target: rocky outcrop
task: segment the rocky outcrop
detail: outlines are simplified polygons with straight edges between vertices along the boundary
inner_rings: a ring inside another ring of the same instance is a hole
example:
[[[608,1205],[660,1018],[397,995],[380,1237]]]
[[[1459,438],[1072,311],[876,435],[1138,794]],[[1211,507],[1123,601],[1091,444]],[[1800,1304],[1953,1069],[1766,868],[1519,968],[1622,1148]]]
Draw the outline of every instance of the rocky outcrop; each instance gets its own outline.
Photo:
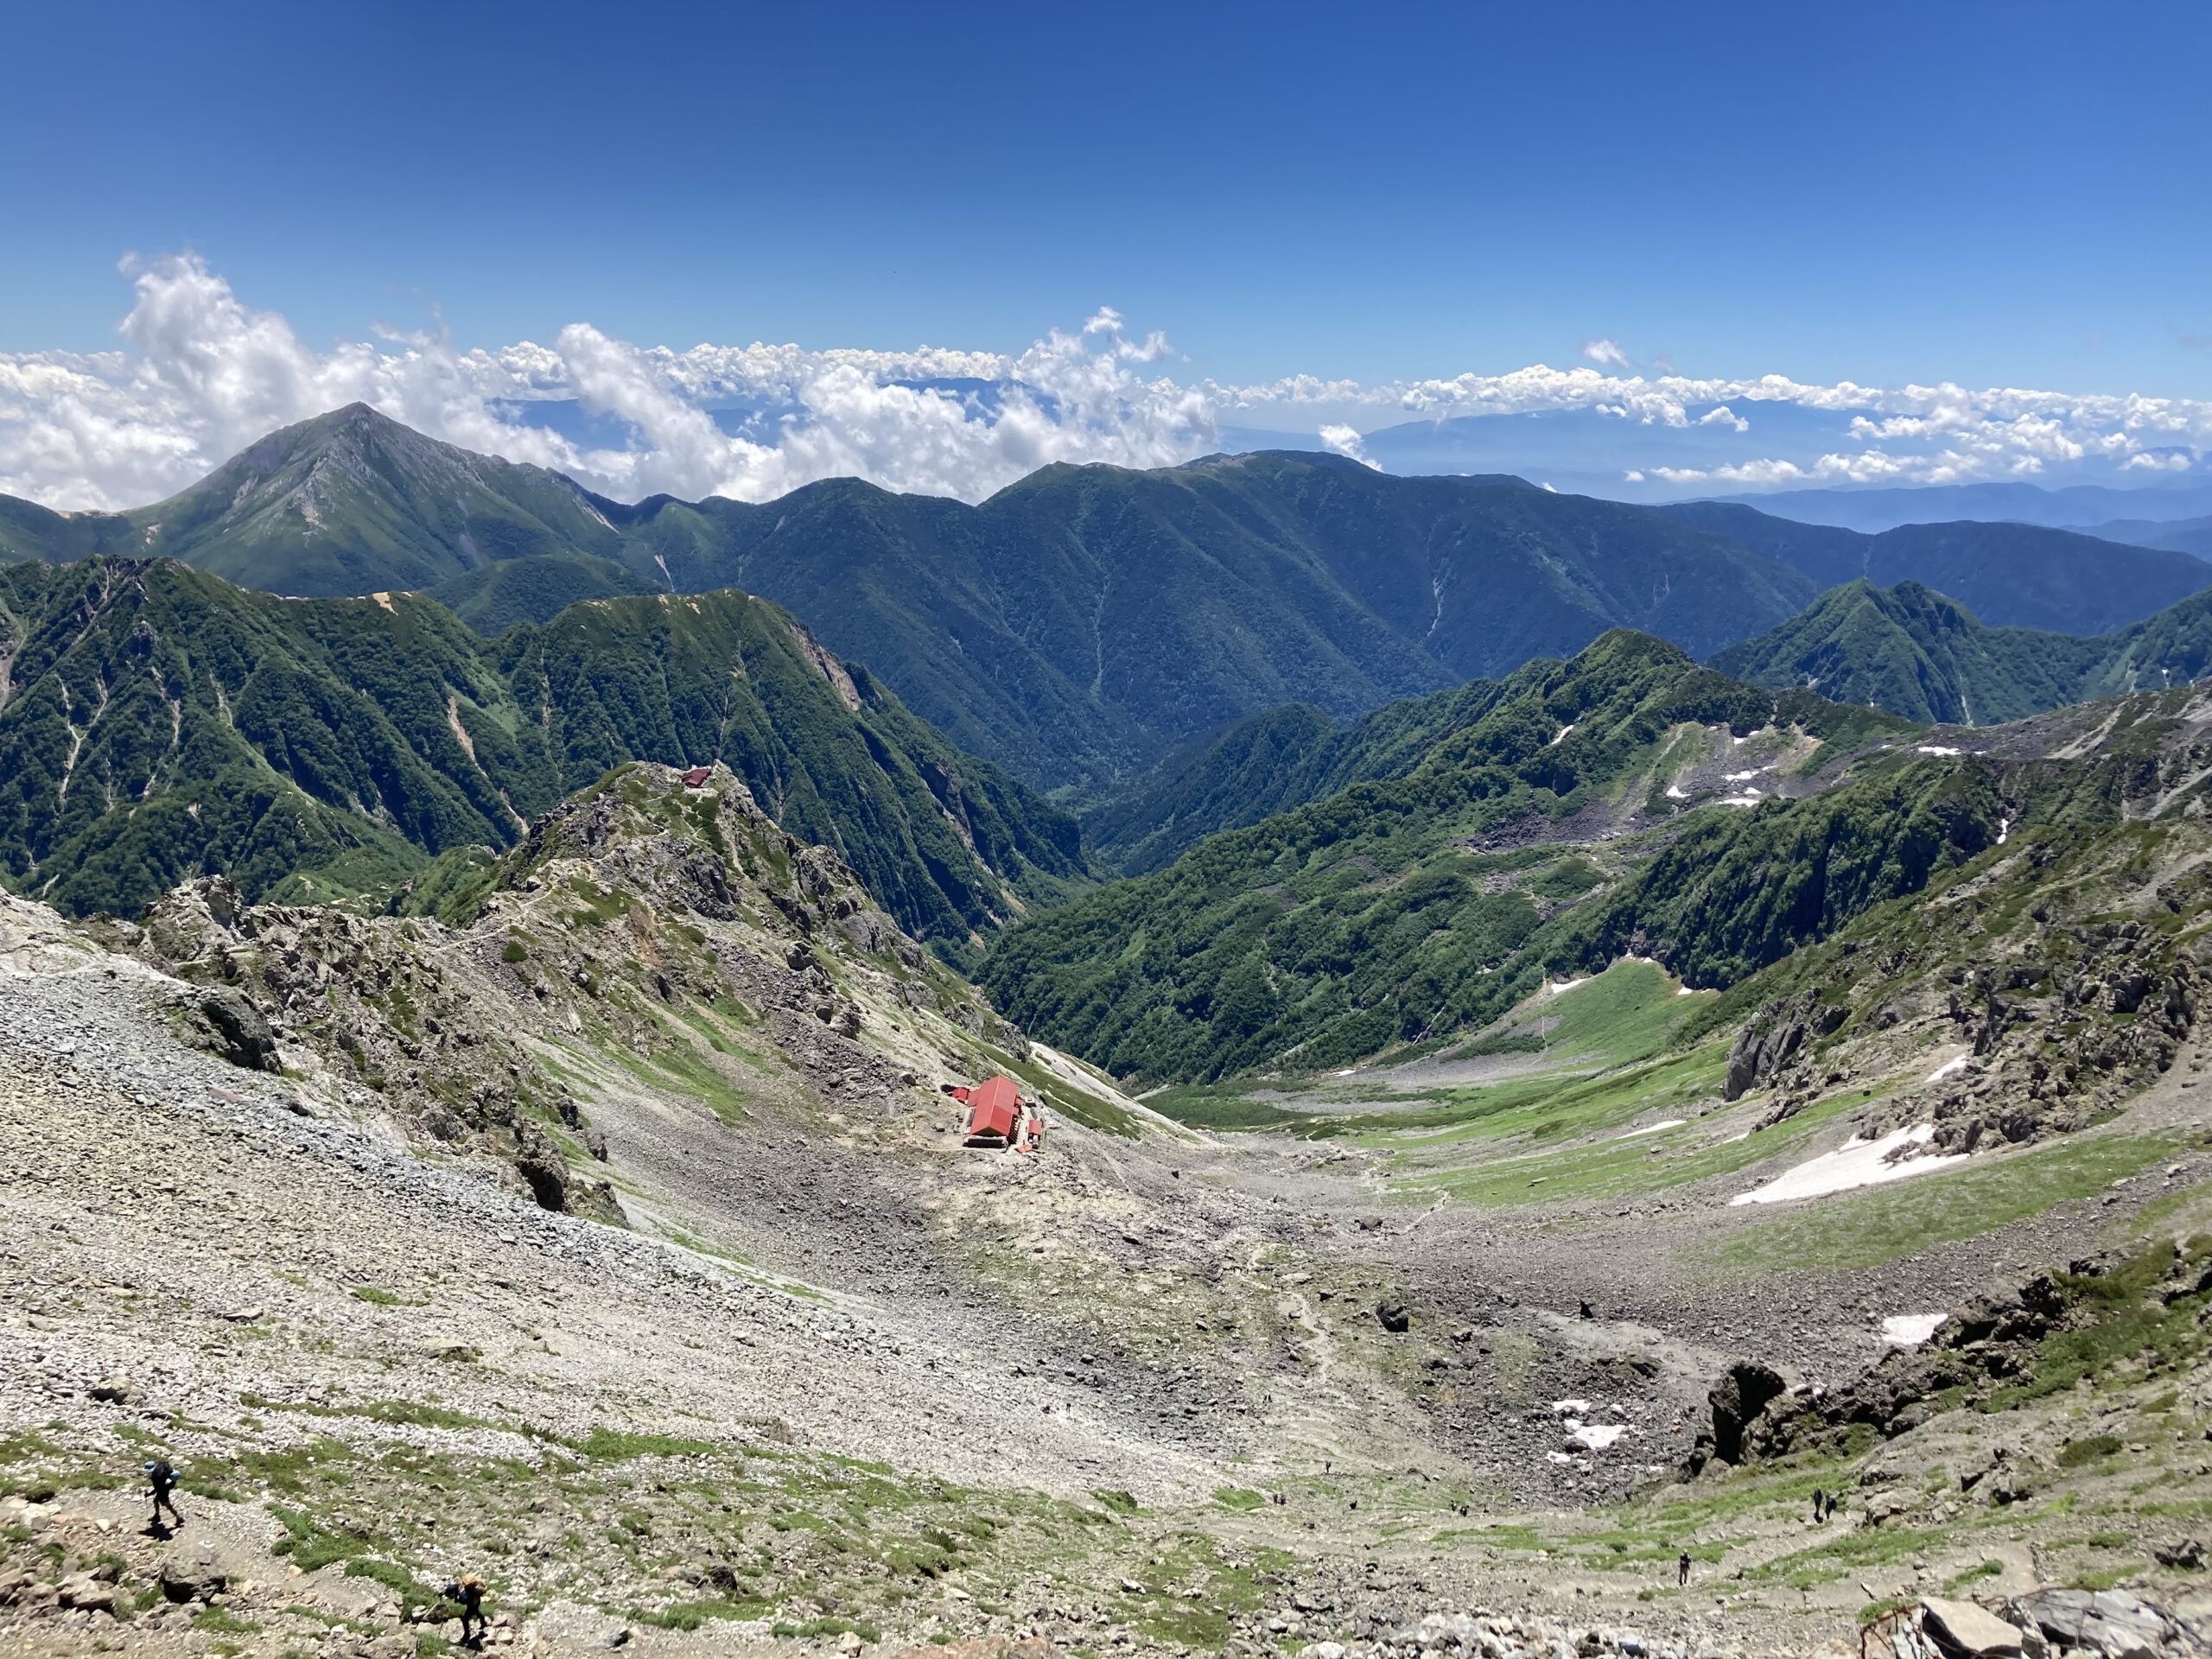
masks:
[[[2075,1262],[2065,1271],[2039,1273],[1958,1306],[1920,1347],[1891,1350],[1849,1385],[1835,1389],[1783,1389],[1775,1372],[1750,1362],[1738,1362],[1712,1391],[1713,1427],[1683,1468],[1694,1476],[1709,1462],[1751,1463],[1808,1449],[1837,1449],[1868,1432],[1891,1440],[1928,1422],[1944,1395],[1963,1405],[2000,1388],[2031,1383],[2047,1362],[2043,1344],[2056,1333],[2089,1331],[2111,1320],[2136,1321],[2146,1312],[2193,1311],[2201,1322],[2212,1315],[2212,1254],[2196,1248],[2184,1253],[2169,1242],[2133,1256],[2104,1255]],[[1967,1488],[2000,1503],[2027,1493],[2034,1480],[2031,1457],[1993,1462],[1965,1478]]]
[[[2126,1592],[2049,1587],[2006,1600],[1994,1608],[1933,1596],[1878,1619],[1867,1630],[1876,1651],[1891,1654],[1895,1659],[2202,1659],[2212,1653],[2212,1632],[2173,1610]]]
[[[1770,1002],[1750,1019],[1738,1034],[1728,1057],[1723,1091],[1725,1100],[1734,1102],[1764,1080],[1773,1078],[1815,1042],[1835,1031],[1848,1017],[1848,1008],[1822,1002],[1815,991],[1807,990]]]
[[[190,881],[150,907],[142,925],[102,918],[80,933],[152,969],[173,993],[172,1022],[188,1040],[244,1068],[322,1077],[357,1105],[381,1109],[426,1151],[480,1159],[545,1208],[619,1223],[623,1213],[602,1168],[611,1153],[548,1047],[565,1043],[606,1058],[612,1070],[680,1078],[716,1072],[732,1022],[763,1050],[744,1077],[704,1084],[727,1103],[754,1087],[803,1091],[830,1109],[905,1099],[935,1114],[941,1073],[976,1074],[954,1033],[1024,1055],[1022,1034],[891,921],[836,853],[786,835],[725,766],[694,783],[667,766],[623,766],[542,817],[492,869],[459,926],[423,916],[372,915],[334,906],[251,906],[220,875]]]
[[[1754,1426],[1764,1422],[1772,1405],[1788,1396],[1789,1383],[1778,1371],[1755,1359],[1738,1359],[1709,1391],[1710,1429],[1700,1436],[1689,1459],[1688,1472],[1695,1475],[1713,1462],[1733,1465],[1745,1460],[1747,1446],[1752,1443]]]

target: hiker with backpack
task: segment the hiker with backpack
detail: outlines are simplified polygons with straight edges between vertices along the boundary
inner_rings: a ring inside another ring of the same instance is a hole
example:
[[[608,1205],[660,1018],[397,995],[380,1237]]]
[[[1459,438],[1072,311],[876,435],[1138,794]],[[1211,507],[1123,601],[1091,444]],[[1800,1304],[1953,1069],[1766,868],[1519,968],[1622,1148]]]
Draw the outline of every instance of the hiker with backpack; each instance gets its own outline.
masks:
[[[174,1503],[172,1494],[179,1483],[178,1474],[169,1461],[163,1458],[145,1462],[143,1467],[149,1482],[153,1510],[149,1529],[159,1529],[162,1526],[162,1513],[165,1507],[175,1523],[181,1527],[183,1517]]]
[[[480,1643],[487,1624],[481,1607],[487,1586],[480,1575],[469,1573],[445,1585],[442,1592],[447,1600],[456,1603],[461,1606],[461,1645],[470,1646]],[[475,1627],[472,1636],[472,1622]]]

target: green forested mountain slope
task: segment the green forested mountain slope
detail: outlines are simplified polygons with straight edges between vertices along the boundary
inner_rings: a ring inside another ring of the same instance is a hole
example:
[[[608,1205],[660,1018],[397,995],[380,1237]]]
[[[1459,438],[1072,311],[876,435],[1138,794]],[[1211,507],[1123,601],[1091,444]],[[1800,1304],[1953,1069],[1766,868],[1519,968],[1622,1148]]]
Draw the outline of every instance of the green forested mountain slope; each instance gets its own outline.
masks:
[[[1688,644],[1739,637],[1746,618],[1781,615],[1810,595],[1793,572],[1725,543],[1615,504],[1548,494],[1508,479],[1395,479],[1334,457],[1256,454],[1143,473],[1103,467],[1050,466],[975,508],[940,499],[896,496],[849,480],[810,486],[764,508],[666,503],[617,522],[652,546],[679,588],[730,582],[817,620],[826,642],[883,672],[911,705],[964,746],[1047,783],[1098,785],[1145,768],[1179,744],[1250,714],[1302,701],[1337,718],[1584,644],[1611,625],[1630,622]]]
[[[1137,874],[1160,868],[1207,835],[1249,824],[1326,796],[1355,782],[1402,776],[1417,767],[1440,741],[1479,717],[1502,693],[1498,681],[1476,680],[1446,691],[1392,702],[1344,727],[1306,705],[1292,705],[1243,721],[1210,741],[1189,746],[1146,776],[1084,816],[1084,834],[1095,857],[1123,874]]]
[[[1904,724],[1800,693],[1770,693],[1728,679],[1648,636],[1615,632],[1568,662],[1537,662],[1471,695],[1471,717],[1433,742],[1419,766],[1202,842],[1162,871],[1113,884],[999,938],[982,976],[1007,1013],[1044,1037],[1122,1072],[1150,1077],[1207,1077],[1264,1065],[1341,1065],[1387,1046],[1481,1023],[1533,989],[1560,944],[1561,912],[1595,893],[1613,903],[1642,853],[1613,839],[1624,832],[1669,833],[1673,815],[1725,796],[1715,821],[1732,835],[1762,826],[1742,868],[1758,872],[1802,853],[1792,813],[1829,812],[1848,828],[1843,858],[1794,862],[1786,894],[1767,902],[1716,886],[1709,906],[1683,893],[1653,918],[1707,929],[1712,958],[1750,961],[1813,937],[1832,915],[1907,887],[1944,861],[1969,855],[1999,831],[1994,811],[1959,816],[1940,804],[1953,769],[1878,747],[1872,778],[1838,808],[1780,798],[1834,780],[1849,755]]]
[[[2087,634],[2128,625],[2195,590],[2209,569],[2184,554],[2018,524],[1911,525],[1872,537],[1793,523],[1724,503],[1653,509],[1558,494],[1503,477],[1396,478],[1331,454],[1255,453],[1153,471],[1052,465],[981,504],[896,494],[851,480],[824,480],[765,505],[656,498],[628,506],[590,494],[561,475],[439,444],[359,405],[273,434],[175,498],[124,514],[62,515],[0,501],[0,555],[64,559],[97,553],[175,556],[247,586],[304,595],[433,590],[481,631],[550,619],[567,602],[642,590],[696,592],[741,586],[795,611],[841,656],[867,663],[918,715],[1035,785],[1101,794],[1241,720],[1295,702],[1344,722],[1386,704],[1577,651],[1611,626],[1632,626],[1705,655],[1771,628],[1838,582],[1916,580],[1956,598],[1986,622]]]
[[[2128,628],[2088,639],[2032,630],[1984,627],[1963,607],[1915,582],[1884,590],[1862,579],[1832,590],[1777,630],[1722,652],[1712,660],[1721,671],[1770,687],[1803,686],[1834,700],[1876,706],[1914,720],[1971,725],[2001,723],[2088,699],[2190,683],[2212,667],[2212,592],[2197,594]]]
[[[1807,686],[1835,701],[1872,705],[1912,719],[1935,723],[1991,724],[2017,719],[2079,699],[2084,676],[2101,654],[2100,642],[2027,629],[1983,628],[1965,607],[1915,582],[1884,589],[1862,578],[1825,593],[1808,608],[1770,632],[1721,652],[1712,662],[1722,672],[1767,686]]]
[[[486,564],[447,579],[423,591],[425,595],[446,606],[477,632],[489,636],[526,622],[549,622],[569,606],[586,600],[654,593],[662,589],[614,561],[588,554],[551,554]]]
[[[1742,505],[1697,501],[1660,507],[1654,512],[1762,550],[1804,574],[1822,590],[1864,578],[1879,588],[1912,580],[1958,601],[1986,625],[2088,636],[2126,627],[2212,584],[2212,566],[2180,550],[2128,545],[2070,531],[2009,523],[1967,522],[1904,525],[1874,535],[1777,518]]]
[[[737,593],[617,600],[573,607],[552,623],[484,641],[435,602],[409,596],[292,602],[245,590],[171,561],[94,560],[0,568],[0,867],[9,883],[72,911],[133,911],[189,874],[224,869],[253,897],[276,890],[328,894],[394,879],[457,845],[511,842],[526,819],[627,758],[728,763],[787,828],[837,849],[907,926],[954,944],[1082,874],[1073,824],[992,767],[960,753],[865,672],[840,664],[777,607]]]

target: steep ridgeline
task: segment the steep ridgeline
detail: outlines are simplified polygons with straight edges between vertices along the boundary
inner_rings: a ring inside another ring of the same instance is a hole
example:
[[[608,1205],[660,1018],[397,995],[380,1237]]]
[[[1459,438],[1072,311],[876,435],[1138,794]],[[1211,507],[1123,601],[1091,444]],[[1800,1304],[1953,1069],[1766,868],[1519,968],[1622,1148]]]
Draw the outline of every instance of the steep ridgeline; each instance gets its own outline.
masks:
[[[1912,728],[1797,691],[1765,692],[1695,666],[1656,640],[1616,633],[1567,664],[1534,664],[1510,678],[1420,766],[1202,842],[1163,870],[1115,883],[999,938],[982,976],[1002,1008],[1037,1034],[1121,1074],[1150,1079],[1206,1079],[1250,1070],[1317,1071],[1480,1030],[1552,980],[1578,978],[1626,957],[1653,957],[1692,986],[1732,991],[1723,1010],[1740,1019],[1784,991],[1822,996],[1821,977],[1792,978],[1801,952],[1855,925],[1880,940],[1865,1028],[1875,1033],[1918,962],[1954,986],[1997,935],[2024,957],[2024,918],[2080,918],[2082,967],[2052,991],[2087,1011],[2132,1011],[2147,987],[2101,918],[2127,908],[2187,919],[2158,896],[2202,854],[2197,813],[2212,758],[2212,714],[2188,688],[1994,729],[1984,753],[1923,739]],[[1911,944],[1930,927],[1928,894],[1952,893],[1987,929],[1948,928],[1941,952]],[[2157,1056],[2113,1065],[2138,1079]],[[2136,1040],[2114,1027],[2115,1055]],[[1980,883],[1993,858],[2004,884]]]
[[[1910,524],[1874,534],[1778,518],[1745,505],[1720,502],[1695,502],[1655,508],[1656,512],[1758,550],[1800,571],[1823,589],[1863,579],[1882,587],[1915,581],[1958,601],[1986,625],[2087,636],[2129,626],[2212,585],[2212,566],[2180,550],[2126,545],[2072,531],[2008,523]]]
[[[454,848],[511,845],[530,817],[631,758],[727,764],[792,834],[836,848],[905,926],[957,950],[1022,906],[1083,876],[1074,825],[995,768],[960,753],[864,671],[839,662],[777,607],[734,593],[613,600],[570,608],[553,623],[484,641],[435,603],[413,596],[292,602],[245,590],[172,561],[91,560],[58,568],[27,563],[0,569],[0,863],[9,883],[68,912],[135,912],[180,880],[206,872],[232,874],[250,899],[327,898],[398,882]]]
[[[1999,834],[1999,808],[1979,795],[1963,817],[1949,804],[1955,766],[1895,742],[1905,723],[1797,692],[1772,693],[1723,677],[1659,640],[1624,632],[1609,634],[1570,662],[1534,662],[1498,684],[1470,689],[1462,723],[1437,722],[1420,765],[1202,842],[1162,871],[1116,883],[999,938],[982,978],[1010,1018],[1111,1071],[1150,1078],[1212,1077],[1257,1066],[1327,1067],[1486,1022],[1535,988],[1554,960],[1570,968],[1610,947],[1594,936],[1567,938],[1597,912],[1622,915],[1640,868],[1700,824],[1745,835],[1742,882],[1773,880],[1787,892],[1716,894],[1712,904],[1667,894],[1717,971],[1747,972],[1811,938],[1855,907],[1924,882],[1930,869],[1978,852]],[[1851,849],[1831,866],[1804,849],[1832,839]]]
[[[739,586],[791,608],[838,654],[868,664],[912,709],[960,745],[1045,786],[1110,785],[1233,721],[1298,701],[1346,720],[1387,702],[1578,649],[1611,626],[1636,626],[1704,654],[1775,625],[1813,597],[1813,587],[1775,559],[1637,507],[1548,493],[1509,478],[1392,478],[1337,456],[1273,454],[1216,458],[1154,472],[1051,466],[977,506],[836,479],[763,505],[654,498],[628,507],[590,495],[564,478],[439,444],[358,405],[272,435],[181,496],[127,514],[60,516],[22,503],[0,503],[0,557],[172,554],[246,586],[308,596],[431,588],[481,630],[550,618],[563,603],[645,588],[690,592]]]
[[[2020,628],[1985,628],[1964,607],[1916,582],[1884,589],[1861,579],[1831,590],[1778,629],[1717,654],[1713,665],[1730,675],[1770,687],[1804,686],[1835,701],[1872,705],[1914,720],[1961,725],[1997,724],[2096,697],[2189,683],[2212,668],[2212,593],[2196,594],[2129,627],[2088,638]]]
[[[542,1206],[620,1222],[623,1210],[605,1173],[607,1144],[594,1118],[608,1095],[702,1102],[728,1122],[870,1103],[880,1118],[935,1107],[937,1074],[950,1064],[968,1075],[1020,1061],[1028,1050],[966,984],[899,929],[836,855],[782,830],[725,766],[693,787],[671,767],[621,766],[540,817],[517,845],[445,902],[441,917],[362,916],[332,906],[248,905],[228,880],[202,877],[156,900],[141,925],[96,918],[73,937],[134,957],[184,982],[171,1021],[183,1036],[248,1069],[278,1071],[387,1113],[426,1148],[499,1159]],[[61,950],[72,937],[39,907],[0,899],[0,942]]]

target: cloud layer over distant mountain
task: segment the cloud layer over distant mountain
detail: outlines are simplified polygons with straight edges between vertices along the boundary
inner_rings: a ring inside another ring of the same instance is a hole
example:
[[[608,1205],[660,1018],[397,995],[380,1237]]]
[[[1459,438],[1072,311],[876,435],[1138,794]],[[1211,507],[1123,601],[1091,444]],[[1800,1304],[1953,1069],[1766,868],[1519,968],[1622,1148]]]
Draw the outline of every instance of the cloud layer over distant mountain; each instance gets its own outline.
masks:
[[[1225,429],[1306,424],[1314,446],[1370,459],[1358,434],[1405,422],[1574,414],[1599,423],[1584,448],[1604,452],[1609,429],[1669,441],[1621,443],[1600,468],[1629,497],[1726,493],[1796,485],[2192,476],[2212,466],[2212,403],[1943,385],[1882,388],[1635,372],[1628,350],[1611,339],[1585,342],[1591,366],[1369,384],[1297,376],[1260,386],[1179,382],[1157,370],[1172,352],[1163,334],[1136,334],[1108,307],[1071,332],[1053,329],[1018,355],[947,349],[806,351],[794,346],[640,347],[577,321],[545,343],[462,351],[436,334],[380,329],[321,352],[303,344],[281,314],[251,308],[205,262],[188,255],[125,264],[134,297],[113,352],[0,354],[0,490],[70,509],[140,505],[182,487],[266,431],[358,399],[437,438],[556,468],[623,499],[658,492],[765,499],[817,478],[854,474],[896,489],[980,498],[1052,461],[1169,465],[1224,446]]]

